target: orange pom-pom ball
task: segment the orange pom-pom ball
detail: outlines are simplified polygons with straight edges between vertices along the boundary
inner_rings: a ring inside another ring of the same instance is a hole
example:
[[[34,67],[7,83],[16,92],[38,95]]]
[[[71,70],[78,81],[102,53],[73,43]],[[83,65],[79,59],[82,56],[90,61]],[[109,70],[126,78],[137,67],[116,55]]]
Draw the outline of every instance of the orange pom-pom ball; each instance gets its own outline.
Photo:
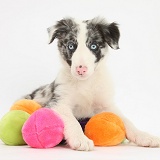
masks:
[[[23,100],[19,100],[13,104],[13,106],[9,109],[12,110],[22,110],[30,114],[31,114],[35,111],[41,108],[41,105],[40,105],[36,102],[33,100],[21,99]]]
[[[106,112],[102,113],[101,113],[94,116],[88,121],[85,127],[85,135],[92,140],[93,140],[95,146],[112,146],[120,144],[125,138],[125,128],[122,120],[116,115],[112,113]]]

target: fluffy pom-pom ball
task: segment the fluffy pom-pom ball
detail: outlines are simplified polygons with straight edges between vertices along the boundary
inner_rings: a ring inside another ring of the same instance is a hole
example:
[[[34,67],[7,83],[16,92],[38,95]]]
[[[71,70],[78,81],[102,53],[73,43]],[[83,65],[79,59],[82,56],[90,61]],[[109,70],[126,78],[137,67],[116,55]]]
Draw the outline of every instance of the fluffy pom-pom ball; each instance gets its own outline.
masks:
[[[0,122],[0,138],[5,144],[10,145],[22,145],[26,144],[24,140],[23,139],[21,131],[22,127],[24,123],[29,117],[30,115],[26,112],[19,110],[14,110],[9,112],[3,116]]]
[[[28,145],[34,148],[51,148],[55,146],[61,142],[64,136],[63,134],[64,128],[64,124],[62,120],[57,113],[50,109],[46,108],[42,108],[34,112],[30,117],[25,123],[22,129],[22,132],[23,138]]]
[[[30,114],[31,114],[35,111],[41,108],[41,105],[40,105],[36,102],[34,100],[22,99],[23,100],[19,100],[14,103],[10,109],[11,110],[22,110]]]
[[[94,116],[89,120],[85,127],[85,135],[92,140],[93,140],[95,146],[112,146],[120,144],[125,138],[125,128],[122,120],[116,115],[112,113],[106,112],[102,113],[101,113]]]

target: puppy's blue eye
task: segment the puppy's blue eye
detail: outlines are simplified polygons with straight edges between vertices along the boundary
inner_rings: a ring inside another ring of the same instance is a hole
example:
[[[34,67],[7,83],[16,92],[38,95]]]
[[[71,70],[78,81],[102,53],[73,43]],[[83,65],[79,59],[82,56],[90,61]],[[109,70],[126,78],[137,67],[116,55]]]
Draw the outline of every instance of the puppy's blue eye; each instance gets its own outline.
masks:
[[[95,50],[99,47],[95,44],[91,44],[90,48],[91,50]]]
[[[75,45],[73,43],[69,43],[68,45],[68,49],[73,51],[74,49],[75,51]]]

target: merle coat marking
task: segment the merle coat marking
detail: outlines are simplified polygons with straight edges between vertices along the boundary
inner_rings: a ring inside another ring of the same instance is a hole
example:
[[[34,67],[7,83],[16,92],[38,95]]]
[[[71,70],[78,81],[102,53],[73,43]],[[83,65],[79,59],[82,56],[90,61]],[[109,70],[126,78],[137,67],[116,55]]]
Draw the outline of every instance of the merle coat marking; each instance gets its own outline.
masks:
[[[126,130],[126,138],[140,146],[156,147],[160,146],[160,141],[158,138],[138,130],[117,108],[114,103],[114,93],[111,80],[109,74],[105,65],[109,46],[114,49],[119,49],[118,43],[120,35],[117,23],[108,24],[104,19],[99,18],[95,18],[91,20],[83,21],[77,21],[71,18],[67,18],[59,21],[53,26],[48,29],[49,37],[49,43],[53,42],[56,37],[58,40],[58,47],[62,63],[62,68],[54,82],[45,86],[41,87],[25,97],[27,99],[32,99],[36,101],[44,107],[48,107],[59,113],[65,124],[64,136],[71,148],[78,150],[92,150],[94,145],[92,141],[85,136],[77,120],[83,118],[90,117],[98,113],[107,111],[112,112],[120,116],[124,122]]]

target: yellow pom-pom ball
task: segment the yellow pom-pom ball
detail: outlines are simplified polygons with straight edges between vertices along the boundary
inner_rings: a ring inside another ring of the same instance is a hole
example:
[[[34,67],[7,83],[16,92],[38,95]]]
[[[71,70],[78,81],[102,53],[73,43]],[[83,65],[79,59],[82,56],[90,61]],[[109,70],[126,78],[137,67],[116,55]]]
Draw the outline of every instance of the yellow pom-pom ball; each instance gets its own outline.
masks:
[[[9,109],[12,110],[22,110],[30,114],[31,114],[35,111],[41,108],[41,105],[36,102],[33,100],[21,99],[23,100],[19,100],[13,104],[13,106]]]
[[[85,135],[92,140],[93,140],[95,146],[112,146],[120,144],[125,138],[125,128],[122,120],[116,115],[112,113],[106,112],[102,113],[101,113],[94,116],[88,121],[85,127]]]

